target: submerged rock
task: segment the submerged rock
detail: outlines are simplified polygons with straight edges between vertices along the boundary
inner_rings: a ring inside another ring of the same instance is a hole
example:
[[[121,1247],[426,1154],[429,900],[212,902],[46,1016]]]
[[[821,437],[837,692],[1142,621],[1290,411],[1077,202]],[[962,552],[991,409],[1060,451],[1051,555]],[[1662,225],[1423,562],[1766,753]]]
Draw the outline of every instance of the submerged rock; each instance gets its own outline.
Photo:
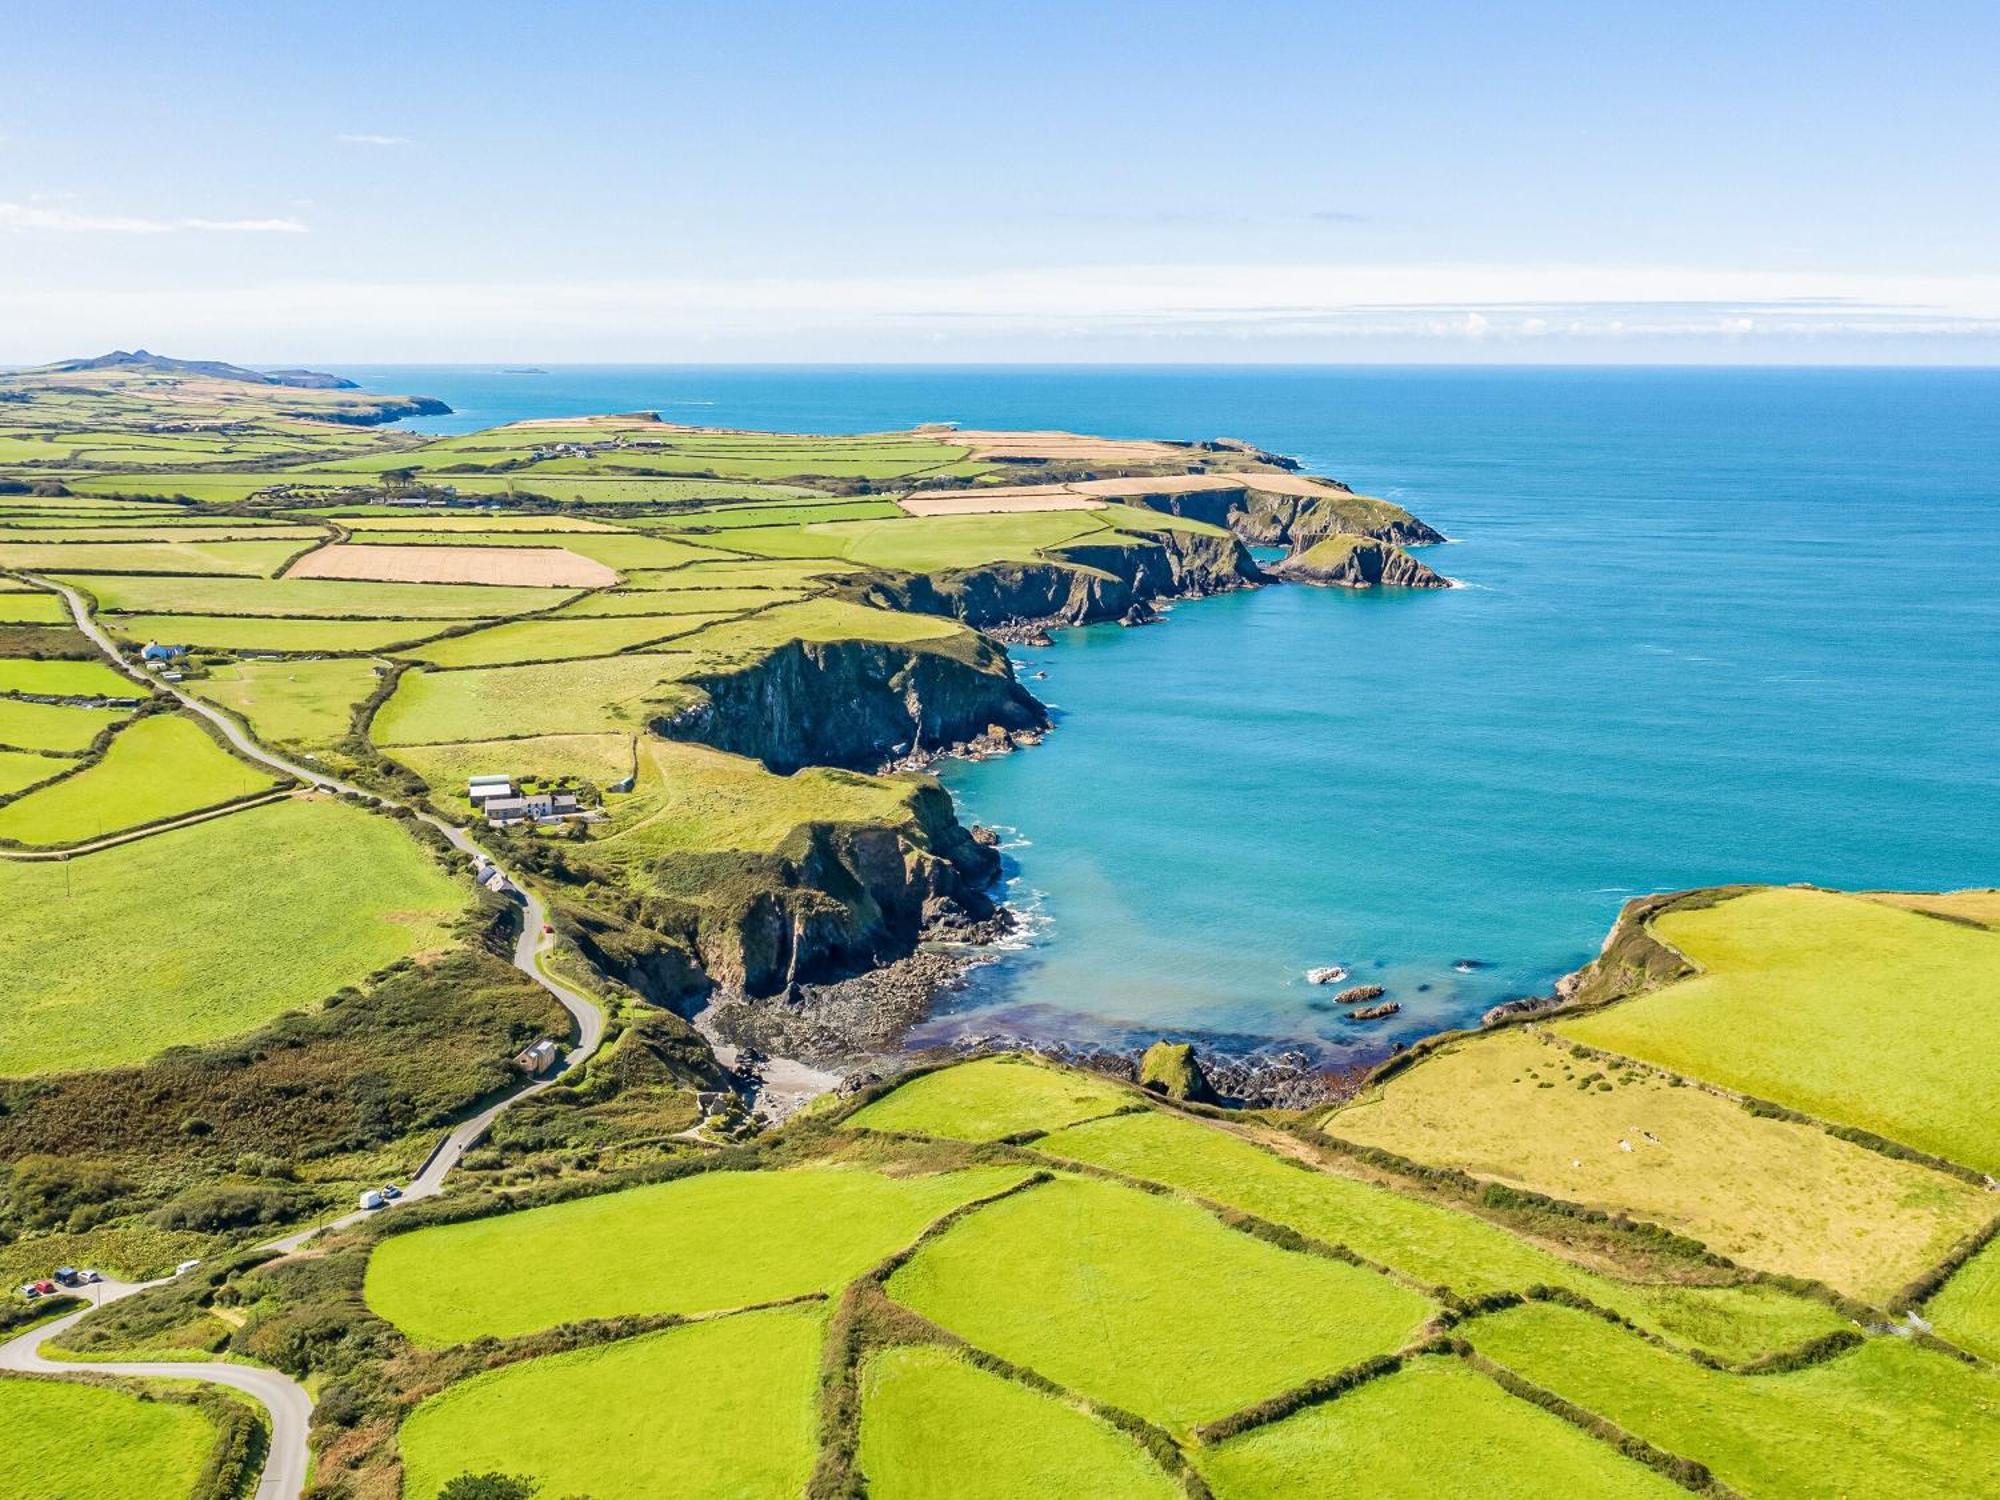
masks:
[[[1346,978],[1349,972],[1343,967],[1337,964],[1309,969],[1305,973],[1305,977],[1310,984],[1321,985],[1336,983]]]
[[[1368,1007],[1348,1013],[1346,1019],[1353,1021],[1372,1021],[1395,1015],[1401,1010],[1398,1002],[1387,1002],[1382,1004]]]

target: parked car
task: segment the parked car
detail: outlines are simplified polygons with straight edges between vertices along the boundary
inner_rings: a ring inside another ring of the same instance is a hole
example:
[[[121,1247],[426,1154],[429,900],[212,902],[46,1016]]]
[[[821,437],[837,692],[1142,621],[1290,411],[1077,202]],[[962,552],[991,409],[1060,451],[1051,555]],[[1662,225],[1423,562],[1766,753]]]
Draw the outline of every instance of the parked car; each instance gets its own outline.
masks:
[[[59,1289],[53,1281],[44,1279],[34,1283],[32,1289],[35,1296],[47,1296],[56,1294]]]
[[[54,1280],[63,1287],[73,1287],[83,1284],[83,1278],[75,1268],[66,1266],[57,1269],[54,1274]]]
[[[199,1259],[192,1259],[181,1262],[176,1266],[174,1274],[178,1276],[189,1272],[199,1267],[203,1262]]]
[[[384,1206],[386,1201],[381,1193],[375,1190],[366,1190],[359,1195],[359,1207],[365,1211],[371,1211],[378,1210]]]
[[[383,1200],[392,1201],[399,1199],[403,1196],[402,1190],[394,1184],[384,1184],[379,1191]]]

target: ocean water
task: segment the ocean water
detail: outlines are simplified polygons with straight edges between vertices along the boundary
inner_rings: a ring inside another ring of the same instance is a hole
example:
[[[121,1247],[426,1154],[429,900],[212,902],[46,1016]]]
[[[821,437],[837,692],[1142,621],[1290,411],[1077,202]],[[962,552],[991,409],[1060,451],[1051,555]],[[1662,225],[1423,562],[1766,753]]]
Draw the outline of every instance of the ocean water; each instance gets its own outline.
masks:
[[[653,408],[676,420],[823,432],[941,420],[1132,435],[1244,437],[1407,506],[1454,539],[1426,559],[1465,586],[1447,593],[1359,594],[1281,586],[1178,606],[1159,627],[1072,630],[1016,659],[1032,690],[1058,709],[1059,728],[1041,749],[943,772],[967,814],[1008,831],[1010,895],[1031,916],[1026,938],[922,1029],[918,1040],[1000,1031],[1120,1045],[1172,1035],[1232,1048],[1299,1043],[1333,1060],[1361,1057],[1549,985],[1593,952],[1622,901],[1640,893],[1736,879],[1911,888],[2000,884],[2000,371],[1324,369],[556,369],[541,377],[442,367],[348,370],[374,387],[439,395],[461,411],[421,425],[458,431],[524,416]],[[1404,1011],[1380,1026],[1344,1022],[1302,972],[1328,963],[1386,988]]]

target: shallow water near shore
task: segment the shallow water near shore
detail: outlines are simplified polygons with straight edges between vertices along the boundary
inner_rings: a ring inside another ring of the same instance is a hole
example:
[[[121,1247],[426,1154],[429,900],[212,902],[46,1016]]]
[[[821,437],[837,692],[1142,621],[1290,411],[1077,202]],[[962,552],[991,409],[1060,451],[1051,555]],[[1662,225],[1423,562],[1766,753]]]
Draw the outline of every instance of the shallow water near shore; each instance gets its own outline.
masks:
[[[1178,605],[1161,627],[1070,630],[1015,657],[1029,688],[1059,709],[1060,729],[1039,749],[942,770],[965,814],[1011,830],[1012,893],[1035,913],[1026,943],[976,975],[913,1040],[996,1033],[1125,1046],[1167,1033],[1233,1049],[1304,1043],[1331,1060],[1368,1055],[1551,983],[1591,955],[1624,898],[1648,891],[1737,879],[1924,888],[2000,882],[2000,371],[1745,370],[838,370],[562,368],[532,378],[436,367],[346,370],[378,388],[437,395],[461,408],[451,431],[539,414],[656,408],[675,421],[842,432],[942,420],[1128,435],[1244,437],[1405,505],[1455,539],[1422,555],[1467,586],[1441,594],[1359,594],[1280,586]],[[1329,963],[1387,991],[1403,1012],[1385,1023],[1348,1023],[1302,972]]]

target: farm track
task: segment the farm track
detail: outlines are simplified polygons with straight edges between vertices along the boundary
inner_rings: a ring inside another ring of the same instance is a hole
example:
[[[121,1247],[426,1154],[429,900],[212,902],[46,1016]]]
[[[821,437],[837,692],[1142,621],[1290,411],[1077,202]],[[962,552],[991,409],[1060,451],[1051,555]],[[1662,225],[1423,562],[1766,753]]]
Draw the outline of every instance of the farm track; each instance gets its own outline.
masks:
[[[452,1128],[402,1195],[407,1202],[438,1194],[451,1170],[508,1107],[542,1091],[593,1054],[603,1040],[604,1014],[585,996],[550,978],[538,964],[547,909],[532,889],[481,849],[463,829],[442,819],[286,759],[263,746],[233,717],[171,684],[156,683],[130,666],[95,622],[79,593],[45,578],[23,574],[32,583],[62,596],[77,626],[118,671],[149,688],[167,691],[185,708],[212,724],[241,755],[319,790],[361,798],[386,808],[404,809],[444,835],[462,854],[493,863],[523,897],[523,924],[512,957],[514,966],[554,997],[574,1019],[578,1037],[550,1077],[520,1085]],[[279,1371],[251,1365],[137,1361],[76,1364],[44,1359],[39,1351],[43,1342],[79,1322],[91,1308],[30,1330],[0,1346],[0,1369],[62,1377],[99,1376],[196,1381],[224,1385],[246,1393],[265,1407],[271,1419],[271,1444],[254,1500],[294,1500],[303,1493],[309,1470],[308,1429],[314,1402],[302,1386]],[[283,1254],[294,1252],[316,1234],[370,1217],[358,1211],[255,1247]],[[98,1306],[165,1283],[103,1283]]]

